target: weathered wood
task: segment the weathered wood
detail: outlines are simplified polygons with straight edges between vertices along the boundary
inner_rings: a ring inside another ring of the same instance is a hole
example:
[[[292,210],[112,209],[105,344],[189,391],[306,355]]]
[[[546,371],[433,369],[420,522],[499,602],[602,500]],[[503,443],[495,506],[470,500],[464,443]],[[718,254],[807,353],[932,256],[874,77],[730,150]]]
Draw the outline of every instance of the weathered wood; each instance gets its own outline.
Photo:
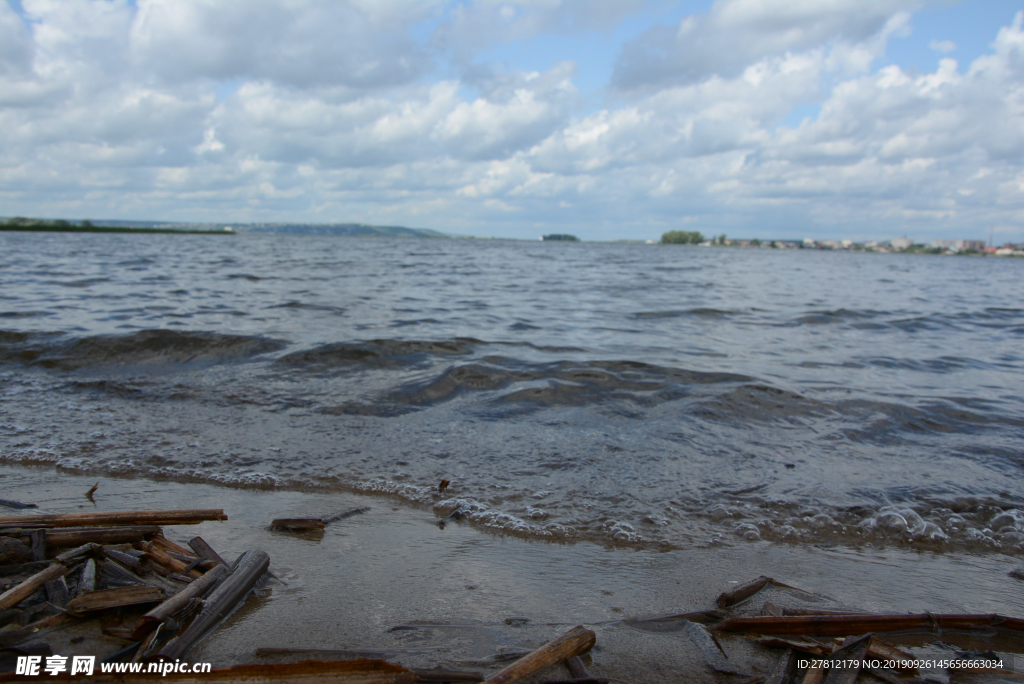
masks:
[[[737,632],[769,635],[774,634],[831,636],[902,631],[975,630],[996,627],[1019,632],[1024,630],[1024,620],[993,614],[926,614],[905,615],[871,614],[804,616],[781,617],[749,617],[728,619],[712,628],[716,631]]]
[[[99,563],[100,573],[104,581],[109,585],[125,586],[126,585],[142,585],[146,583],[139,577],[114,561],[110,560],[106,560]]]
[[[240,556],[231,572],[204,602],[204,607],[184,632],[167,643],[158,654],[170,660],[182,657],[192,645],[220,620],[231,612],[242,602],[269,567],[269,555],[259,550],[250,550]]]
[[[323,519],[315,518],[286,518],[284,519],[275,519],[271,522],[270,529],[277,531],[308,531],[321,530],[325,528],[326,524]]]
[[[46,560],[46,539],[44,530],[34,530],[28,533],[33,559],[35,561],[41,561]]]
[[[187,586],[179,592],[148,612],[139,619],[133,630],[133,638],[138,639],[187,606],[190,601],[200,597],[219,582],[228,574],[225,566],[219,565]]]
[[[158,602],[164,598],[163,592],[156,588],[146,585],[144,586],[127,586],[95,591],[80,595],[71,601],[67,607],[68,612],[75,615],[112,608]]]
[[[75,546],[91,542],[103,544],[123,544],[137,542],[160,532],[160,528],[156,526],[134,526],[126,527],[86,528],[70,530],[45,530],[46,545],[51,548],[57,548]]]
[[[37,504],[31,503],[24,503],[16,501],[10,500],[0,499],[0,506],[16,509],[38,508]]]
[[[725,608],[741,602],[752,596],[770,584],[773,580],[766,576],[761,576],[753,580],[735,588],[730,591],[724,592],[717,598],[716,605],[720,608]]]
[[[145,557],[156,562],[168,569],[173,573],[185,574],[193,579],[200,577],[200,573],[187,569],[187,563],[181,561],[172,557],[165,551],[152,544],[145,546]]]
[[[228,564],[205,540],[198,536],[188,542],[189,546],[201,557],[221,564],[227,566]]]
[[[581,626],[577,626],[567,632],[513,663],[485,680],[485,684],[511,684],[531,676],[567,658],[581,654],[592,648],[596,640],[596,633]]]
[[[714,671],[729,674],[742,675],[747,674],[738,670],[730,663],[721,647],[704,625],[688,621],[685,625],[685,631],[690,640],[696,647],[707,665]]]
[[[871,636],[867,635],[856,640],[834,652],[830,658],[834,661],[847,663],[845,667],[834,667],[830,668],[824,679],[824,684],[856,684],[862,668]]]
[[[60,577],[45,583],[45,589],[49,603],[59,608],[64,609],[68,605],[69,599],[69,592],[64,577]]]
[[[96,561],[91,558],[86,561],[83,567],[81,576],[78,584],[76,596],[91,592],[96,590],[97,570]]]
[[[92,542],[87,543],[58,555],[53,559],[56,561],[66,565],[71,561],[86,555],[97,552],[102,548],[100,544]]]
[[[176,553],[191,559],[198,557],[198,556],[194,551],[185,548],[162,536],[155,536],[151,541],[151,543],[161,548],[172,555]]]
[[[141,566],[141,560],[135,556],[111,549],[104,551],[104,555],[108,558],[115,561],[119,564],[134,571],[138,571]]]
[[[68,625],[76,620],[72,617],[62,613],[56,615],[52,615],[28,624],[21,628],[5,631],[0,631],[0,648],[8,648],[32,639],[37,639],[43,630]],[[0,676],[0,682],[4,678]],[[16,677],[14,681],[20,681]]]
[[[714,611],[696,611],[687,613],[663,616],[652,618],[645,618],[624,620],[624,624],[639,624],[657,622],[686,621],[704,624],[714,624],[722,621],[726,617],[724,614]]]
[[[800,684],[822,684],[824,678],[826,674],[826,670],[823,664],[819,662],[813,665],[806,670]]]
[[[192,509],[188,510],[155,510],[108,512],[75,513],[32,516],[31,525],[52,525],[56,527],[163,525],[186,525],[197,524],[207,521],[224,521],[228,519],[222,509]],[[22,516],[0,516],[0,525],[15,525],[24,524],[27,520]]]
[[[68,568],[59,564],[54,564],[27,579],[0,595],[0,610],[14,607],[33,594],[48,582],[62,576],[68,572]]]

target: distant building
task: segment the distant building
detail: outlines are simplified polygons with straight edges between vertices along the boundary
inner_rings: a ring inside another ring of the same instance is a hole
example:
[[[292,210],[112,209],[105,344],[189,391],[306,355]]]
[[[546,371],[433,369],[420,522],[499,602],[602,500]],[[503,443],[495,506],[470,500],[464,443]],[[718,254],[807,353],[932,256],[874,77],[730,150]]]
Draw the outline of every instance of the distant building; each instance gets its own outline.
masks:
[[[905,237],[901,238],[895,238],[889,241],[891,246],[894,250],[904,250],[912,246],[912,241]]]
[[[980,251],[986,248],[986,242],[982,240],[968,240],[958,239],[954,240],[944,239],[937,239],[932,242],[932,246],[958,252],[968,250],[976,250]]]

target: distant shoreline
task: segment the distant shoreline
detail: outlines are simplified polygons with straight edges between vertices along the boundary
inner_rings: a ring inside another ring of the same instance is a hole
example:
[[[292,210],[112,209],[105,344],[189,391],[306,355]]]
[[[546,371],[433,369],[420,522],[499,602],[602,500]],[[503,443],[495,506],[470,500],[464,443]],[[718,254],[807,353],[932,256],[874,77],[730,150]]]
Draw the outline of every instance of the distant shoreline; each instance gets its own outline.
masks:
[[[159,234],[193,234],[216,235],[235,235],[233,231],[201,230],[181,230],[173,229],[90,226],[86,227],[73,225],[69,226],[37,225],[0,225],[0,231],[15,232],[64,232],[87,233],[136,233]]]

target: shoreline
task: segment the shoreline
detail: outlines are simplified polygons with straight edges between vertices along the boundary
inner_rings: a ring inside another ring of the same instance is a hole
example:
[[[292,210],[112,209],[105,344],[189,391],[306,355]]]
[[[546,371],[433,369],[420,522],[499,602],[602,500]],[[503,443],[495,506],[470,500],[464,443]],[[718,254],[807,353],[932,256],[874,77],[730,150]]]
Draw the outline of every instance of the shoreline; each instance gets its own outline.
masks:
[[[653,684],[677,681],[682,672],[692,681],[715,681],[696,648],[678,631],[646,631],[623,623],[624,619],[654,617],[712,608],[717,594],[764,574],[813,594],[832,598],[828,604],[873,612],[991,613],[1024,616],[1024,600],[1016,580],[1007,576],[1018,560],[1001,554],[976,555],[757,543],[738,546],[666,551],[607,548],[589,542],[557,543],[506,537],[458,523],[439,529],[435,515],[385,496],[279,490],[250,490],[156,480],[70,474],[52,468],[0,465],[0,497],[39,504],[33,512],[58,513],[149,508],[224,508],[228,522],[166,528],[167,538],[180,542],[199,534],[229,560],[251,547],[269,552],[272,570],[287,584],[275,584],[269,597],[252,599],[185,657],[192,662],[211,662],[215,667],[275,661],[255,654],[258,648],[324,649],[376,653],[407,667],[463,669],[492,673],[499,667],[478,665],[499,653],[530,650],[579,623],[597,631],[597,646],[586,660],[592,676]],[[357,506],[370,506],[370,511],[328,526],[323,532],[295,534],[267,530],[271,518],[324,516]],[[807,600],[787,591],[774,589],[759,599],[786,604]],[[48,638],[56,655],[91,654],[56,638]],[[764,654],[743,652],[748,664],[763,673],[771,663]],[[722,640],[730,654],[742,651],[743,637]],[[98,480],[95,507],[84,494]],[[934,654],[934,648],[922,645],[919,656]]]

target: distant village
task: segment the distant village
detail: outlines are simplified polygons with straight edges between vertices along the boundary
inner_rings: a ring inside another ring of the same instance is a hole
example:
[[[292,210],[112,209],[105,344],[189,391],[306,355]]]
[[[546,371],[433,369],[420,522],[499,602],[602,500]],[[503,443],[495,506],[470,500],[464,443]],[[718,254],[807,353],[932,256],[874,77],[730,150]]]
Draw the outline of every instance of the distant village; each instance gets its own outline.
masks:
[[[816,240],[808,238],[801,241],[786,240],[732,239],[722,235],[706,240],[699,232],[685,231],[670,231],[662,235],[661,244],[688,244],[706,246],[741,247],[779,249],[810,249],[894,253],[951,254],[993,256],[1024,256],[1024,243],[1006,243],[1001,246],[990,245],[983,240],[949,239],[936,239],[930,244],[915,243],[906,237],[880,241],[855,242],[851,240]]]

